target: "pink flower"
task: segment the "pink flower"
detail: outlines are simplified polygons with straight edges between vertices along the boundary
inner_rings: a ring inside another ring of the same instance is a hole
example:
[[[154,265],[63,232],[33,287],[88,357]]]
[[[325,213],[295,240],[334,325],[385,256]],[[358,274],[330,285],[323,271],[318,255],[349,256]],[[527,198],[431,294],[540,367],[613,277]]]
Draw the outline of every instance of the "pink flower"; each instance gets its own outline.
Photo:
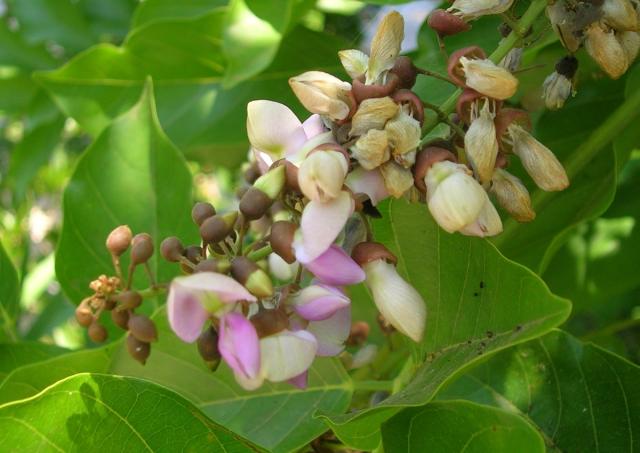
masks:
[[[381,201],[389,197],[389,193],[385,185],[383,176],[378,168],[371,170],[366,170],[362,167],[358,167],[348,175],[345,184],[352,190],[354,194],[363,193],[367,195],[373,205],[377,205]]]
[[[350,334],[351,326],[351,312],[350,307],[345,307],[335,312],[330,318],[320,321],[310,321],[305,330],[309,332],[316,338],[318,345],[316,354],[319,356],[335,356],[341,353],[344,349],[344,344]]]
[[[260,343],[254,326],[243,315],[233,312],[223,316],[220,320],[218,347],[221,356],[233,371],[236,376],[239,383],[243,386],[253,388],[253,385],[243,385],[244,381],[250,381],[255,379],[259,376],[261,360],[260,359]]]
[[[233,309],[233,303],[243,300],[253,302],[257,299],[235,280],[225,275],[209,272],[204,272],[176,278],[172,281],[169,292],[167,304],[169,322],[171,327],[179,338],[186,342],[194,342],[200,334],[204,323],[211,314],[220,315]]]
[[[303,288],[293,299],[293,307],[297,314],[303,318],[312,321],[317,321],[324,320],[334,315],[337,310],[350,306],[350,299],[341,291],[337,288],[321,284],[315,284]]]
[[[365,274],[363,270],[342,248],[337,245],[333,244],[321,255],[314,260],[305,264],[306,269],[315,275],[318,280],[325,284],[335,286],[343,286],[357,284],[365,280]]]

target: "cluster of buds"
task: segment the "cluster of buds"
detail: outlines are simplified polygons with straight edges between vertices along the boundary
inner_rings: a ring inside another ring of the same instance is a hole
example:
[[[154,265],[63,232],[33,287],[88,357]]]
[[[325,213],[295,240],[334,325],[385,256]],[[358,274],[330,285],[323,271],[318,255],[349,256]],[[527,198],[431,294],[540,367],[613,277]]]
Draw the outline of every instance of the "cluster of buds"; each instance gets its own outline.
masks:
[[[128,332],[127,339],[127,349],[131,356],[141,363],[145,363],[150,353],[150,343],[157,341],[157,330],[153,321],[144,315],[135,313],[136,309],[141,305],[143,298],[140,293],[131,289],[134,272],[138,265],[144,266],[151,283],[155,285],[148,263],[154,252],[153,239],[146,233],[141,233],[134,236],[130,228],[124,224],[112,230],[106,241],[106,247],[111,255],[116,276],[101,275],[88,286],[94,293],[81,301],[75,311],[76,319],[80,325],[88,328],[88,334],[92,341],[100,343],[105,341],[108,336],[108,331],[100,321],[101,315],[106,311],[110,312],[112,320],[115,325]],[[130,264],[128,270],[128,276],[125,284],[120,263],[120,257],[130,249]]]
[[[547,7],[547,15],[552,25],[563,45],[569,52],[573,53],[583,46],[591,57],[610,78],[617,79],[624,74],[636,58],[640,49],[640,3],[636,0],[584,0],[580,1],[556,0]]]

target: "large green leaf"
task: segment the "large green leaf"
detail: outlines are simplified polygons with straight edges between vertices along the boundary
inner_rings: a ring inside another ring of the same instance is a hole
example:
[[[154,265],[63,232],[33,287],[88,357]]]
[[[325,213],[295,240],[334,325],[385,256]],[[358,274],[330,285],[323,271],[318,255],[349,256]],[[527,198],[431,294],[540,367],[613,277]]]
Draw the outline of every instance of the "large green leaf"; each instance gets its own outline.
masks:
[[[573,452],[602,451],[620,452],[637,450],[640,446],[640,391],[638,384],[640,377],[640,368],[623,359],[596,346],[582,343],[564,332],[555,331],[543,337],[502,352],[454,381],[440,394],[439,398],[463,398],[500,407],[524,417],[537,427],[543,435],[550,450]]]
[[[19,309],[19,294],[20,288],[18,274],[11,260],[7,254],[1,242],[0,243],[0,315],[0,326],[2,326],[2,330],[0,330],[0,338],[9,333],[14,331],[14,325]]]
[[[152,75],[156,89],[158,112],[162,126],[172,140],[189,155],[206,161],[235,166],[245,158],[248,147],[245,129],[246,103],[259,97],[275,100],[291,105],[297,112],[302,112],[286,81],[291,76],[311,68],[332,71],[339,67],[336,51],[345,46],[340,39],[299,27],[291,31],[283,41],[275,58],[266,70],[229,90],[221,89],[227,63],[222,47],[227,11],[221,7],[203,16],[149,22],[133,31],[123,46],[99,45],[81,54],[56,71],[38,74],[37,78],[51,93],[64,112],[75,119],[89,133],[96,135],[106,127],[112,119],[128,110],[138,99],[145,77]]]
[[[382,425],[382,435],[385,453],[394,453],[445,452],[449,453],[462,452],[476,452],[480,453],[495,452],[541,453],[545,451],[543,440],[533,427],[520,417],[501,410],[464,401],[432,402],[423,407],[404,410]]]
[[[15,369],[0,385],[0,402],[28,397],[69,375],[82,372],[107,373],[140,377],[156,382],[177,392],[191,401],[214,421],[275,452],[289,452],[303,446],[327,429],[324,423],[312,417],[315,410],[341,414],[348,408],[352,391],[352,382],[337,359],[318,359],[310,371],[309,387],[302,391],[288,384],[266,384],[256,391],[248,392],[238,387],[230,370],[224,364],[215,372],[210,372],[197,353],[195,346],[183,343],[171,332],[165,316],[155,317],[159,333],[159,343],[153,344],[151,356],[144,367],[129,356],[124,345],[120,343],[110,345],[104,348],[71,353]]]
[[[64,222],[56,256],[56,274],[64,290],[72,300],[78,301],[88,293],[88,283],[102,274],[114,275],[110,257],[104,242],[110,231],[118,225],[128,224],[135,233],[146,232],[152,235],[158,251],[160,242],[167,236],[176,235],[188,241],[195,238],[195,227],[190,225],[191,187],[191,176],[180,152],[174,147],[161,130],[155,112],[152,87],[148,84],[139,102],[126,114],[117,119],[98,137],[80,159],[64,193]],[[159,281],[166,282],[177,273],[176,266],[170,265],[156,254],[150,261],[151,268]],[[138,269],[138,289],[150,285],[143,277],[143,269]],[[128,261],[126,257],[123,263],[126,268]]]
[[[442,385],[467,366],[489,353],[543,334],[566,319],[570,310],[569,302],[551,294],[542,280],[526,268],[506,259],[488,241],[445,233],[431,219],[426,206],[402,201],[393,201],[382,207],[383,219],[374,222],[375,238],[389,247],[398,257],[398,269],[422,295],[428,306],[426,333],[421,349],[424,362],[420,364],[407,386],[372,408],[342,416],[335,416],[328,419],[335,432],[348,444],[357,448],[374,449],[380,439],[374,434],[380,422],[405,406],[417,406],[427,403]]]
[[[251,452],[260,450],[235,434],[210,421],[185,399],[167,389],[143,380],[95,374],[80,374],[58,382],[32,398],[0,406],[0,444],[12,451],[91,451],[99,447],[103,451],[161,451],[165,452],[184,451]]]

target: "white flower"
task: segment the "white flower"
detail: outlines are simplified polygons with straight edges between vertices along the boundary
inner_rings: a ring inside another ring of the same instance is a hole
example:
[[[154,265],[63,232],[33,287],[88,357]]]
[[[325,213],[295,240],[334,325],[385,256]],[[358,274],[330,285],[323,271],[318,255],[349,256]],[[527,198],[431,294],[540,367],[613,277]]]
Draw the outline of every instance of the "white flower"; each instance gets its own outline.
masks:
[[[473,89],[484,95],[495,99],[504,100],[514,95],[518,86],[518,80],[506,69],[497,65],[490,60],[486,59],[472,59],[462,56],[460,60],[465,77],[465,82],[468,87]]]
[[[485,183],[489,181],[493,172],[498,152],[498,144],[494,119],[494,114],[490,111],[490,102],[486,101],[479,114],[473,119],[464,139],[465,147],[465,152],[470,163],[481,183]],[[477,109],[477,104],[474,104],[474,109]]]
[[[628,68],[629,62],[625,50],[618,39],[617,39],[613,30],[607,31],[598,23],[593,23],[585,31],[585,48],[589,54],[594,60],[612,79],[616,79],[622,76]]]
[[[502,13],[509,9],[513,5],[513,0],[455,0],[454,2],[448,10],[456,12],[465,19],[475,19],[482,16]]]
[[[325,115],[334,120],[341,120],[347,117],[351,108],[351,102],[349,96],[351,89],[351,85],[327,73],[318,71],[309,71],[289,79],[289,84],[294,93],[306,109],[313,113]]]
[[[325,202],[335,199],[341,192],[348,169],[348,164],[344,155],[340,151],[324,150],[320,150],[312,153],[304,160],[300,166],[298,174],[298,181],[301,191],[311,200]]]
[[[495,194],[499,204],[517,221],[522,222],[528,222],[533,220],[536,215],[531,206],[531,201],[529,193],[523,183],[516,177],[505,170],[499,168],[495,170],[492,180],[491,191]]]

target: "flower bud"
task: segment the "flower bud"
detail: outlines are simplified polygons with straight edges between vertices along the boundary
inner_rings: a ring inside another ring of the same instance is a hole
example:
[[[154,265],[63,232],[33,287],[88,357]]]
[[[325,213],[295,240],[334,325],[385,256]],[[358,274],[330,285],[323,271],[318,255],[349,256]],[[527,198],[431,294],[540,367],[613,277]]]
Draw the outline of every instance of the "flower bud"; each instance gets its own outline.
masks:
[[[284,261],[290,264],[296,262],[295,254],[292,245],[297,227],[293,222],[285,221],[277,221],[272,224],[270,236],[270,244],[274,253],[278,254]]]
[[[117,310],[133,310],[140,306],[142,302],[142,296],[136,291],[124,291],[118,294],[117,299],[120,303]]]
[[[425,193],[428,191],[425,183],[425,178],[427,173],[433,164],[446,160],[455,163],[457,162],[457,158],[450,150],[445,148],[438,143],[433,143],[421,150],[417,155],[416,160],[416,164],[414,168],[414,185],[420,192]]]
[[[528,222],[533,220],[536,215],[532,208],[530,196],[524,184],[516,177],[505,170],[497,168],[494,173],[492,179],[491,192],[495,194],[499,204],[518,222]]]
[[[493,204],[485,192],[485,202],[478,216],[475,221],[461,229],[460,228],[460,233],[469,236],[481,237],[481,238],[494,236],[502,232],[503,230],[502,222],[498,213]]]
[[[441,38],[454,35],[463,32],[470,30],[471,26],[461,18],[458,16],[441,9],[437,9],[432,11],[428,18],[428,24]]]
[[[83,300],[77,307],[75,311],[75,317],[78,323],[79,324],[84,327],[89,327],[92,323],[94,321],[94,317],[90,307],[87,300]]]
[[[395,103],[391,97],[385,95],[385,97],[365,99],[360,104],[352,119],[349,136],[357,136],[362,135],[371,129],[383,129],[387,121],[394,117],[399,110],[399,106]]]
[[[376,357],[378,352],[378,346],[374,344],[368,344],[357,350],[353,357],[352,361],[349,367],[350,370],[361,368],[367,365],[371,364]]]
[[[404,19],[398,12],[393,11],[384,16],[372,40],[369,57],[368,69],[365,84],[370,85],[379,82],[384,73],[393,67],[401,49],[401,45],[404,38]]]
[[[192,219],[197,226],[200,226],[206,219],[215,215],[216,213],[214,206],[209,203],[203,202],[197,202],[193,207],[191,213]]]
[[[408,190],[413,186],[413,176],[410,170],[400,165],[393,161],[388,161],[379,168],[383,177],[385,186],[390,195],[399,198]]]
[[[638,16],[633,6],[629,0],[604,0],[601,7],[602,19],[606,24],[618,31],[638,31]]]
[[[197,344],[198,351],[200,355],[206,363],[209,368],[213,371],[217,369],[221,359],[221,355],[218,349],[219,336],[212,325],[208,329],[204,330],[200,336],[198,337]]]
[[[465,152],[468,160],[479,180],[483,184],[489,182],[493,173],[498,152],[498,144],[493,114],[490,110],[490,103],[486,100],[477,118],[473,119],[464,139],[465,147]]]
[[[120,256],[128,249],[132,239],[132,232],[130,228],[126,225],[121,225],[111,231],[106,240],[106,246],[110,253],[115,256]]]
[[[163,240],[160,247],[163,258],[171,262],[179,262],[182,257],[182,253],[184,252],[184,248],[180,240],[177,237],[173,236],[167,238]]]
[[[451,6],[447,11],[453,11],[464,19],[467,20],[476,19],[482,16],[489,15],[500,14],[508,10],[513,5],[513,0],[486,0],[482,1],[476,0],[455,0]]]
[[[350,77],[354,79],[361,77],[366,73],[369,61],[369,56],[359,50],[353,49],[343,50],[338,52],[338,55],[345,70]]]
[[[205,220],[200,227],[200,235],[204,242],[208,244],[211,244],[219,242],[225,239],[232,231],[237,219],[238,211],[233,211],[225,214],[217,214]]]
[[[150,259],[154,252],[154,246],[153,241],[150,235],[146,233],[140,233],[135,235],[131,241],[132,248],[131,253],[131,261],[133,265],[145,263]]]
[[[235,280],[244,286],[250,293],[259,298],[269,297],[273,295],[273,287],[271,279],[265,271],[260,268],[252,261],[245,257],[240,256],[233,259],[231,263],[231,274]]]
[[[366,276],[365,284],[371,292],[375,304],[383,317],[399,331],[417,342],[421,341],[424,333],[426,318],[426,305],[418,292],[398,274],[394,263],[389,262],[383,258],[375,258],[375,253],[369,253],[367,260],[360,259],[359,263],[364,269]],[[354,249],[354,257],[357,261],[361,253]],[[387,250],[382,244],[377,244],[380,250]]]
[[[99,323],[95,318],[89,326],[88,330],[88,334],[90,338],[93,342],[100,343],[104,342],[108,338],[108,333],[105,327]]]
[[[261,338],[280,332],[289,326],[289,320],[285,311],[279,308],[277,309],[267,309],[261,308],[258,312],[249,319],[255,328],[258,335]]]
[[[319,150],[311,153],[300,165],[298,176],[298,182],[303,194],[311,200],[323,202],[327,202],[336,198],[341,192],[348,169],[348,162],[344,154],[337,151],[327,150],[325,151]]]
[[[285,185],[286,179],[286,168],[282,165],[275,166],[255,181],[253,187],[262,191],[272,200],[277,199]]]
[[[390,152],[387,133],[383,130],[374,129],[370,129],[366,134],[360,137],[350,149],[352,155],[365,170],[372,170],[378,167],[390,159]]]
[[[127,344],[127,349],[131,357],[137,361],[144,365],[150,354],[150,344],[142,341],[138,339],[130,333],[127,336],[126,342]]]
[[[459,59],[465,78],[465,85],[491,98],[502,100],[509,98],[515,94],[518,86],[518,80],[507,70],[497,65],[488,59],[482,59],[468,58],[463,56]]]
[[[270,273],[277,279],[283,281],[290,281],[294,276],[298,269],[298,263],[289,264],[285,260],[275,253],[271,253],[268,258],[268,264]]]
[[[598,23],[594,23],[585,30],[585,47],[588,53],[606,74],[613,79],[617,79],[625,73],[628,67],[629,63],[627,56],[623,47],[616,37],[613,30],[609,31],[605,29]]]
[[[243,195],[240,200],[239,209],[246,220],[253,221],[262,218],[268,211],[273,201],[267,194],[255,187],[250,187]]]
[[[640,50],[640,33],[632,31],[626,31],[618,34],[618,39],[626,54],[629,64],[633,63],[637,57]]]
[[[119,327],[124,330],[128,330],[128,324],[130,313],[128,310],[112,310],[111,312],[112,322]]]
[[[562,165],[551,151],[520,126],[516,124],[511,124],[508,129],[508,134],[510,135],[513,146],[513,151],[520,159],[525,169],[539,187],[546,191],[557,191],[564,190],[569,184],[569,179]]]
[[[294,93],[306,109],[311,112],[327,116],[335,121],[346,119],[352,109],[352,102],[350,97],[351,85],[327,73],[318,71],[309,71],[289,79],[289,84]]]
[[[558,73],[559,72],[554,72],[546,78],[543,84],[543,93],[542,98],[544,99],[546,107],[551,110],[556,110],[562,108],[565,102],[573,92],[573,82],[565,76]]]
[[[230,262],[226,259],[219,259],[209,258],[198,263],[195,268],[195,272],[202,272],[225,273],[230,270]]]
[[[141,341],[148,343],[157,341],[157,330],[153,321],[144,315],[132,315],[129,319],[128,324],[128,328],[131,334]]]
[[[466,166],[446,161],[434,163],[426,174],[425,183],[427,190],[427,201],[430,212],[438,224],[446,231],[450,233],[458,231],[476,220],[486,200],[486,194],[483,188],[471,175],[469,170]]]
[[[573,53],[578,50],[581,44],[581,38],[575,33],[575,12],[567,8],[565,2],[557,1],[548,5],[546,9],[546,13],[554,30],[559,37],[562,44],[568,51]]]
[[[518,70],[520,67],[524,50],[522,47],[515,47],[509,51],[505,57],[499,62],[499,66],[504,68],[512,73]]]
[[[293,297],[292,301],[295,312],[303,318],[310,321],[318,321],[327,319],[332,316],[339,310],[350,306],[350,300],[343,292],[336,288],[328,285],[318,284],[314,284],[304,288]]]
[[[404,56],[398,56],[390,72],[397,75],[399,77],[400,81],[399,85],[401,89],[411,89],[415,85],[417,77],[417,71],[410,57]]]

